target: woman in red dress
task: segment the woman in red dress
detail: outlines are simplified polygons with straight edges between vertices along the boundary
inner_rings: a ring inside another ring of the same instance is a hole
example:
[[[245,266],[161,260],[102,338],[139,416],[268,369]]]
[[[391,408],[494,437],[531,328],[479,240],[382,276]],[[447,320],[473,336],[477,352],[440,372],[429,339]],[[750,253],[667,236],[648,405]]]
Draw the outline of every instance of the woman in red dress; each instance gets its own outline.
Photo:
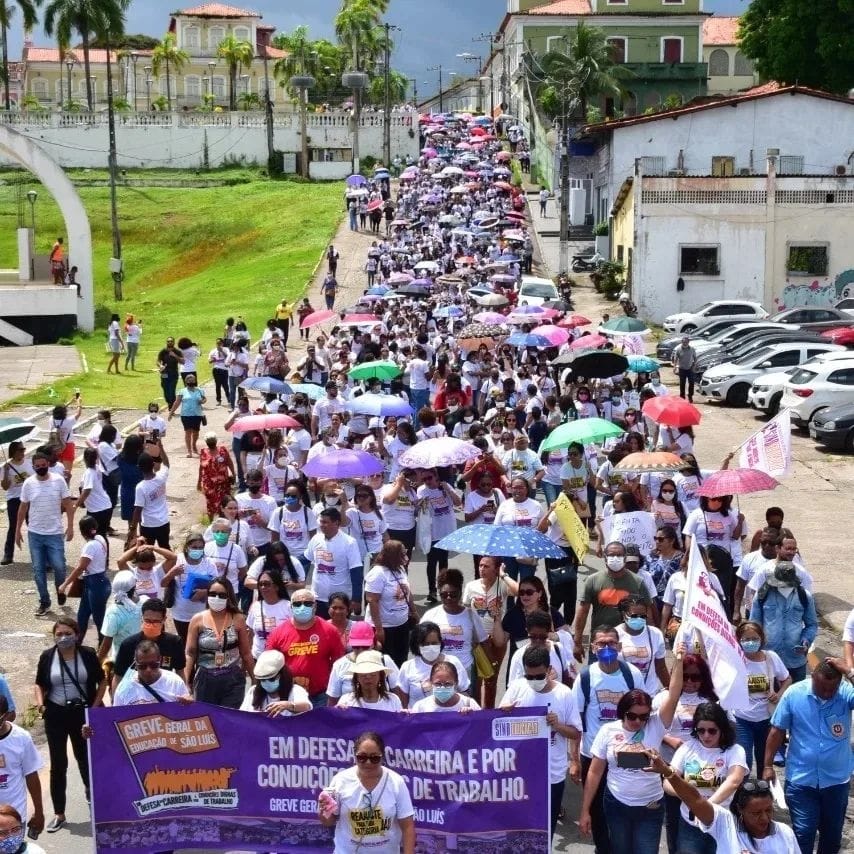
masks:
[[[235,481],[235,471],[232,459],[227,449],[218,443],[216,434],[208,431],[205,435],[205,446],[199,453],[199,473],[197,485],[197,489],[204,494],[207,506],[208,517],[212,520],[220,516],[220,507],[223,499],[230,495]]]

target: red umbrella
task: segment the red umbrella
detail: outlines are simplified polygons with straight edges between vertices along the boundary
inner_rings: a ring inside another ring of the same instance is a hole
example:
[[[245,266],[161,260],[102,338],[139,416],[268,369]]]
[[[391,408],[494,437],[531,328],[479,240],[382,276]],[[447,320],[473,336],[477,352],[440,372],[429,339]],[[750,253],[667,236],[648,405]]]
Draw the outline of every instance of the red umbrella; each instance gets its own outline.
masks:
[[[488,133],[486,130],[478,126],[472,128],[469,132],[470,136],[484,136]]]
[[[589,325],[592,321],[580,314],[571,314],[560,321],[557,325],[564,328],[571,328]]]
[[[298,429],[303,426],[299,421],[283,413],[268,414],[252,415],[237,419],[229,428],[229,432],[244,432],[252,430],[268,430],[278,428],[289,428]]]
[[[379,323],[381,322],[381,318],[371,314],[357,314],[345,315],[341,323],[348,324],[354,324]]]
[[[720,497],[728,495],[736,495],[771,490],[780,484],[777,480],[763,471],[756,469],[736,468],[718,471],[708,476],[697,491],[699,495],[709,497]]]
[[[571,350],[579,350],[591,348],[597,348],[602,346],[607,343],[607,339],[603,336],[599,335],[584,335],[572,342],[569,346]]]
[[[526,216],[524,213],[516,211],[506,211],[503,215],[507,218],[522,220],[526,220]]]
[[[307,315],[300,325],[304,329],[323,323],[336,316],[336,312],[329,310],[319,310]]]
[[[370,212],[379,208],[382,207],[383,202],[379,199],[372,200],[367,206],[367,211]]]
[[[700,411],[692,404],[682,398],[671,396],[663,396],[650,399],[642,406],[642,413],[657,423],[673,427],[682,427],[696,425],[700,423],[702,417]]]

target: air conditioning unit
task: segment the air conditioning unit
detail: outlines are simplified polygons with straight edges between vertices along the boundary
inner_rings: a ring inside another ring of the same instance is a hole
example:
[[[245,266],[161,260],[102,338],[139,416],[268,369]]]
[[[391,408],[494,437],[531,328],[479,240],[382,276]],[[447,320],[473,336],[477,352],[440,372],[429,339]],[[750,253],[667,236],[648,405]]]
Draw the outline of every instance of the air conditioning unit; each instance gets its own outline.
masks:
[[[835,174],[838,176],[845,176],[847,173],[847,168],[845,164],[840,164],[835,166]]]
[[[748,168],[740,168],[738,171],[738,175],[741,176],[748,176],[751,174],[751,170]]]
[[[668,177],[683,177],[685,174],[685,170],[681,169],[674,169],[668,171]]]

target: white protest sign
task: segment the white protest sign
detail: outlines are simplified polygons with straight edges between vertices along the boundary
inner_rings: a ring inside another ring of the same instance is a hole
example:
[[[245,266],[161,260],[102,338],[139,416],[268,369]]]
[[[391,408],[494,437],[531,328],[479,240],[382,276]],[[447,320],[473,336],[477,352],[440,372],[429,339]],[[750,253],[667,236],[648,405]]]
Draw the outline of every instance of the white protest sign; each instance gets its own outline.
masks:
[[[739,467],[760,470],[774,477],[786,475],[791,465],[791,421],[790,412],[787,408],[750,437],[739,449]]]
[[[653,514],[645,511],[634,511],[636,512],[616,513],[601,520],[601,527],[604,538],[602,544],[603,548],[609,542],[633,543],[637,545],[644,556],[648,556],[654,548],[654,536],[657,529],[655,518]]]

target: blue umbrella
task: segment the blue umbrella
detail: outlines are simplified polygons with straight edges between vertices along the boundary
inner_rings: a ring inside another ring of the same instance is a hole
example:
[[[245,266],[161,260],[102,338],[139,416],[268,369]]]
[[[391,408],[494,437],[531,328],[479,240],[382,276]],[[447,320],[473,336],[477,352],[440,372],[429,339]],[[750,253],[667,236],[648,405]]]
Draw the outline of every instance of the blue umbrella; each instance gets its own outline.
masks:
[[[301,393],[306,395],[311,400],[316,400],[325,395],[325,390],[322,386],[312,383],[295,383],[290,385],[292,393]]]
[[[380,285],[378,286],[374,286],[367,290],[366,294],[373,296],[383,296],[391,290],[390,288],[384,285]]]
[[[372,416],[387,416],[412,417],[412,409],[408,402],[395,395],[385,394],[367,393],[352,399],[346,406],[355,414],[360,414]]]
[[[472,524],[461,528],[443,538],[435,544],[436,547],[460,553],[499,556],[509,556],[535,558],[565,558],[563,550],[543,534],[532,528],[503,525]]]
[[[359,174],[353,174],[347,177],[345,184],[349,187],[356,187],[361,186],[367,184],[367,179],[363,176]]]
[[[506,343],[512,346],[521,348],[526,347],[548,347],[553,346],[551,342],[543,336],[537,334],[518,331],[512,334],[506,339]]]
[[[254,377],[245,380],[239,384],[241,388],[258,391],[267,394],[293,394],[293,387],[287,383],[270,377]]]
[[[628,357],[628,369],[633,372],[650,372],[660,369],[660,364],[656,360],[650,357],[642,355],[633,355]]]
[[[449,306],[444,306],[434,310],[432,313],[434,317],[457,317],[464,316],[465,312],[463,309],[458,306],[453,305]]]

